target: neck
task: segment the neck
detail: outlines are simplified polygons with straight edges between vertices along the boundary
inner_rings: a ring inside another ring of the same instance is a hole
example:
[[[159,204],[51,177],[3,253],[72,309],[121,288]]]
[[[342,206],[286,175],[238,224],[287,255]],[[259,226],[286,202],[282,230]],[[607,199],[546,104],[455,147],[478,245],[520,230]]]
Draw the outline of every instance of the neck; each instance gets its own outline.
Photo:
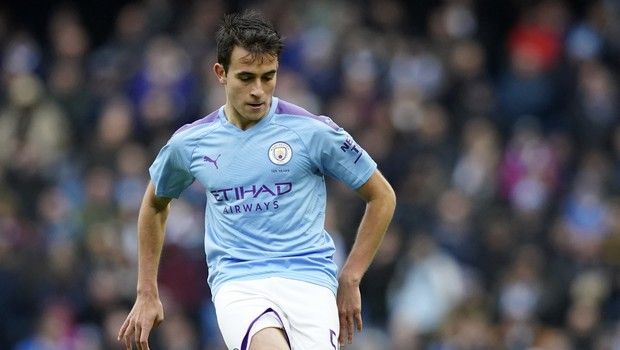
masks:
[[[245,118],[238,114],[232,106],[227,103],[224,108],[225,116],[229,122],[237,127],[242,130],[245,130],[255,125],[258,121],[249,120]]]

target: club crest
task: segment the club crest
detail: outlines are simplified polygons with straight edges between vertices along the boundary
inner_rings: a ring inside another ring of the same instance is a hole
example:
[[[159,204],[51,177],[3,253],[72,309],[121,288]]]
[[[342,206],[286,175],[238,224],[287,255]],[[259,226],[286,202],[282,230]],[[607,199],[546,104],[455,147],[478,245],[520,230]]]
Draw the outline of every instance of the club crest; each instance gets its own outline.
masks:
[[[268,155],[271,162],[277,165],[283,165],[289,162],[292,157],[292,149],[287,143],[283,142],[277,142],[272,144],[269,150]]]

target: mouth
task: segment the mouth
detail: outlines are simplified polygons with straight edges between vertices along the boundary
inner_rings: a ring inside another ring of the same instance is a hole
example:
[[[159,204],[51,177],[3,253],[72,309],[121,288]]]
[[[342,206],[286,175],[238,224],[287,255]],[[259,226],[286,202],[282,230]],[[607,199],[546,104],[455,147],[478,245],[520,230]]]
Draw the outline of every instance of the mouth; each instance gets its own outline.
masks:
[[[256,108],[254,109],[262,107],[264,103],[246,103],[252,108]]]

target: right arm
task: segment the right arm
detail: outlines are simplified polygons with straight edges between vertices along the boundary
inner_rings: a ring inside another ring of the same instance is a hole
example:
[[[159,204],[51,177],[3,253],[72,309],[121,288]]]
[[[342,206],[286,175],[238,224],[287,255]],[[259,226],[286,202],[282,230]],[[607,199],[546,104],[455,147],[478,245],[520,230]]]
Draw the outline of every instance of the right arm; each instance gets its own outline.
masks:
[[[127,349],[132,349],[132,334],[138,349],[148,349],[148,338],[151,330],[164,320],[163,307],[159,297],[157,281],[157,274],[164,241],[165,227],[171,198],[157,197],[153,184],[149,183],[140,208],[138,220],[138,271],[137,294],[135,303],[119,332],[118,339],[124,341]]]

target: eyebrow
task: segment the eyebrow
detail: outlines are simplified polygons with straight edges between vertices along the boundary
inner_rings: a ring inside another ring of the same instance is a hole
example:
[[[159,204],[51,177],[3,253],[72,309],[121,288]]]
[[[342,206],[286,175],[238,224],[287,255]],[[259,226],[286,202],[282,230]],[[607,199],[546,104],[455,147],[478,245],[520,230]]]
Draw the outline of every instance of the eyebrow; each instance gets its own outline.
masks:
[[[244,71],[242,71],[235,74],[235,75],[239,77],[240,76],[255,76],[256,74],[252,72]],[[263,76],[271,74],[274,74],[278,71],[274,70],[272,70],[267,72],[266,72],[261,75]]]

